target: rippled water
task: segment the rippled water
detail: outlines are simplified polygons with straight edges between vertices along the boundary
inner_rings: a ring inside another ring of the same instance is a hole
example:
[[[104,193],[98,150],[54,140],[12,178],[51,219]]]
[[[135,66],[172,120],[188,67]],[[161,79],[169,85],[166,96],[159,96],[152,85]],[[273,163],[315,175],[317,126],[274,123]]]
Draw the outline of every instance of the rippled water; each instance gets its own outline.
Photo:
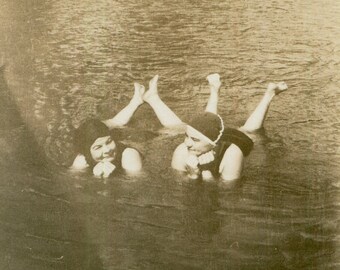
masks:
[[[15,115],[13,106],[2,115],[1,144],[0,229],[1,269],[339,269],[339,144],[338,133],[339,123],[340,3],[336,1],[207,1],[124,1],[92,0],[75,1],[1,0],[0,5],[0,61],[6,64],[6,80],[8,88],[20,111],[27,129],[12,120]],[[203,108],[209,96],[205,76],[214,72],[220,73],[223,85],[220,93],[219,112],[230,126],[240,126],[257,104],[268,82],[285,80],[290,87],[289,91],[275,99],[267,119],[265,133],[257,135],[255,149],[247,160],[243,179],[230,189],[224,189],[216,185],[184,181],[169,168],[172,151],[183,138],[179,135],[160,132],[160,125],[150,108],[142,105],[125,131],[127,141],[140,149],[145,156],[145,169],[139,177],[121,175],[104,182],[85,174],[72,174],[62,166],[57,167],[39,157],[37,148],[42,147],[49,159],[60,165],[68,165],[73,157],[71,138],[73,127],[90,116],[106,118],[119,111],[131,98],[135,80],[147,86],[150,77],[160,74],[159,89],[162,98],[184,121]]]

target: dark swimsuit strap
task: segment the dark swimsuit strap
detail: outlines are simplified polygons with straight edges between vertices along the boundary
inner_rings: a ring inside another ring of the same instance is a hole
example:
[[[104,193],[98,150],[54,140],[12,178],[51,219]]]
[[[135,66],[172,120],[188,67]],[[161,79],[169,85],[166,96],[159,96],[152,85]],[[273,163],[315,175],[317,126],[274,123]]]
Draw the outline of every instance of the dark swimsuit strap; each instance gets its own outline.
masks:
[[[226,128],[223,133],[217,145],[214,150],[215,152],[215,159],[211,162],[207,164],[197,166],[202,170],[200,171],[209,170],[216,178],[219,174],[219,166],[223,158],[225,152],[230,145],[233,144],[237,145],[241,150],[244,156],[248,156],[251,151],[253,147],[253,142],[247,135],[240,131],[232,128]]]
[[[122,165],[122,155],[124,151],[127,147],[125,144],[118,142],[116,143],[117,151],[116,156],[113,162],[112,163],[117,167],[115,168],[120,169],[122,168],[121,163]]]

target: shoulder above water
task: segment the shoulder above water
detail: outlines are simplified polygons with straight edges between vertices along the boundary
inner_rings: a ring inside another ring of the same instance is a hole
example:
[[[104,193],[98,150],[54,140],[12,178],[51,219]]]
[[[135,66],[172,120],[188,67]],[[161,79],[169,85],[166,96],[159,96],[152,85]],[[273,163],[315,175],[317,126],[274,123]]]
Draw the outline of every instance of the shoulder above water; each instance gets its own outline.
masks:
[[[84,155],[80,154],[78,154],[74,160],[72,165],[71,168],[72,169],[78,170],[82,170],[88,167],[89,167],[88,163],[87,163]]]
[[[133,148],[128,147],[126,148],[125,148],[122,154],[122,156],[121,165],[124,170],[131,172],[136,172],[141,170],[142,168],[142,159],[140,154],[137,150]]]

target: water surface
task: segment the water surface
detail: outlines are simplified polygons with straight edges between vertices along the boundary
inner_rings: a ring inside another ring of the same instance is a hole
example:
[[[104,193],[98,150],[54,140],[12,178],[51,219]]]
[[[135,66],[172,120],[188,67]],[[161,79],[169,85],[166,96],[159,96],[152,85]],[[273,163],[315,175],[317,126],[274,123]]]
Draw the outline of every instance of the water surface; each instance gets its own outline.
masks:
[[[2,117],[1,142],[0,231],[1,269],[337,269],[339,265],[339,176],[338,115],[340,46],[340,4],[336,1],[224,1],[139,1],[85,0],[77,3],[70,1],[2,0],[0,6],[0,60],[6,64],[6,84],[2,82],[1,87],[8,90],[23,119],[16,121],[7,119],[18,119],[15,105],[7,106]],[[124,133],[128,142],[141,150],[146,157],[144,170],[139,177],[119,175],[106,181],[98,180],[87,174],[71,174],[66,167],[74,157],[71,140],[73,128],[89,117],[107,118],[112,116],[127,104],[133,93],[133,82],[147,83],[156,74],[160,74],[159,91],[162,99],[185,121],[204,108],[209,94],[205,77],[217,71],[223,79],[218,110],[227,124],[234,127],[241,125],[257,104],[269,82],[285,80],[290,90],[273,101],[263,133],[256,136],[256,147],[245,163],[244,177],[230,190],[217,185],[185,181],[169,168],[172,151],[182,139],[181,135],[159,132],[161,127],[152,110],[145,105],[138,110]],[[48,156],[47,162],[39,153],[41,149]]]

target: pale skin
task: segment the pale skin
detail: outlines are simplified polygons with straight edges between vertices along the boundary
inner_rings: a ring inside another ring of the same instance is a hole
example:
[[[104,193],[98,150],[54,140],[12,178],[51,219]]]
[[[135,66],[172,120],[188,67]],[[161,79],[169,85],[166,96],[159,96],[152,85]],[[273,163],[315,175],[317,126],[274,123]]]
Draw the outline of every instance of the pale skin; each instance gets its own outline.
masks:
[[[113,161],[116,154],[116,144],[110,136],[98,137],[90,147],[90,152],[93,159],[97,164],[93,169],[93,173],[95,176],[107,178],[117,167],[110,162]],[[127,124],[130,120],[135,112],[142,103],[143,105],[143,95],[145,91],[144,86],[137,83],[134,84],[134,94],[128,105],[112,118],[101,121],[110,129],[117,127],[121,127]],[[132,173],[140,171],[142,167],[142,159],[138,151],[132,148],[126,148],[122,154],[121,167],[128,172]],[[86,168],[89,166],[84,156],[79,153],[72,164],[73,169],[81,170]]]
[[[173,168],[179,171],[186,172],[190,178],[194,179],[198,178],[200,172],[197,164],[207,164],[215,159],[213,150],[215,146],[206,140],[205,136],[186,125],[186,139],[174,151],[171,164]],[[268,87],[262,99],[245,123],[239,130],[250,133],[262,128],[271,102],[275,96],[288,89],[287,85],[283,82],[277,83],[269,83]],[[148,91],[144,94],[143,99],[152,107],[163,126],[168,127],[181,125],[185,125],[178,117],[159,97],[157,86],[158,74],[150,82]],[[222,181],[228,182],[240,178],[241,176],[244,160],[243,154],[240,148],[233,143],[225,152],[219,167],[219,171]],[[219,74],[210,74],[207,78],[209,84],[210,94],[205,111],[217,114],[218,95],[221,83]],[[210,180],[213,178],[210,171],[203,171],[202,176],[203,180]]]
[[[176,148],[173,154],[171,166],[178,171],[186,172],[190,178],[198,178],[200,172],[198,168],[198,164],[202,165],[209,163],[214,160],[214,146],[202,134],[186,125],[180,119],[161,99],[158,94],[157,84],[158,80],[158,74],[150,80],[148,92],[145,92],[145,87],[137,83],[134,84],[135,88],[134,95],[129,104],[114,117],[103,121],[109,128],[120,127],[127,124],[139,106],[145,102],[149,104],[153,109],[162,125],[166,127],[184,127],[186,131],[186,140]],[[94,175],[103,177],[107,177],[115,170],[115,166],[109,162],[113,160],[116,146],[109,136],[97,138],[90,148],[92,157],[97,163],[93,170]],[[245,123],[240,129],[245,132],[254,132],[262,127],[273,97],[284,91],[289,87],[283,82],[278,83],[270,83],[261,101]],[[233,143],[225,152],[219,167],[221,179],[226,182],[240,178],[244,161],[244,157],[240,148]],[[217,114],[218,95],[221,83],[219,74],[212,74],[206,77],[209,84],[210,94],[205,111]],[[127,171],[136,172],[142,169],[142,163],[140,155],[135,149],[127,148],[122,154],[122,167]],[[79,153],[74,162],[72,167],[78,169],[83,169],[88,167],[84,156]],[[202,176],[204,180],[212,180],[212,174],[208,171],[202,171]]]
[[[146,93],[144,86],[137,83],[134,84],[134,95],[128,105],[112,118],[101,121],[110,129],[126,125],[140,105],[146,102],[152,107],[161,123],[167,127],[178,126],[185,125],[180,119],[159,97],[157,88],[158,74],[149,81],[149,89]],[[114,152],[115,144],[111,142],[106,142],[110,140],[110,136],[98,138],[91,147],[91,153],[92,157],[98,164],[93,171],[94,175],[108,177],[116,168],[106,162],[113,161],[109,153]],[[122,161],[122,167],[129,171],[139,171],[142,167],[140,154],[134,149],[128,148],[123,152]],[[86,168],[89,166],[83,154],[78,154],[73,163],[72,168],[79,170]],[[217,109],[217,97],[218,89],[214,88],[211,88],[211,97],[208,102],[207,108],[210,107],[212,112]]]

